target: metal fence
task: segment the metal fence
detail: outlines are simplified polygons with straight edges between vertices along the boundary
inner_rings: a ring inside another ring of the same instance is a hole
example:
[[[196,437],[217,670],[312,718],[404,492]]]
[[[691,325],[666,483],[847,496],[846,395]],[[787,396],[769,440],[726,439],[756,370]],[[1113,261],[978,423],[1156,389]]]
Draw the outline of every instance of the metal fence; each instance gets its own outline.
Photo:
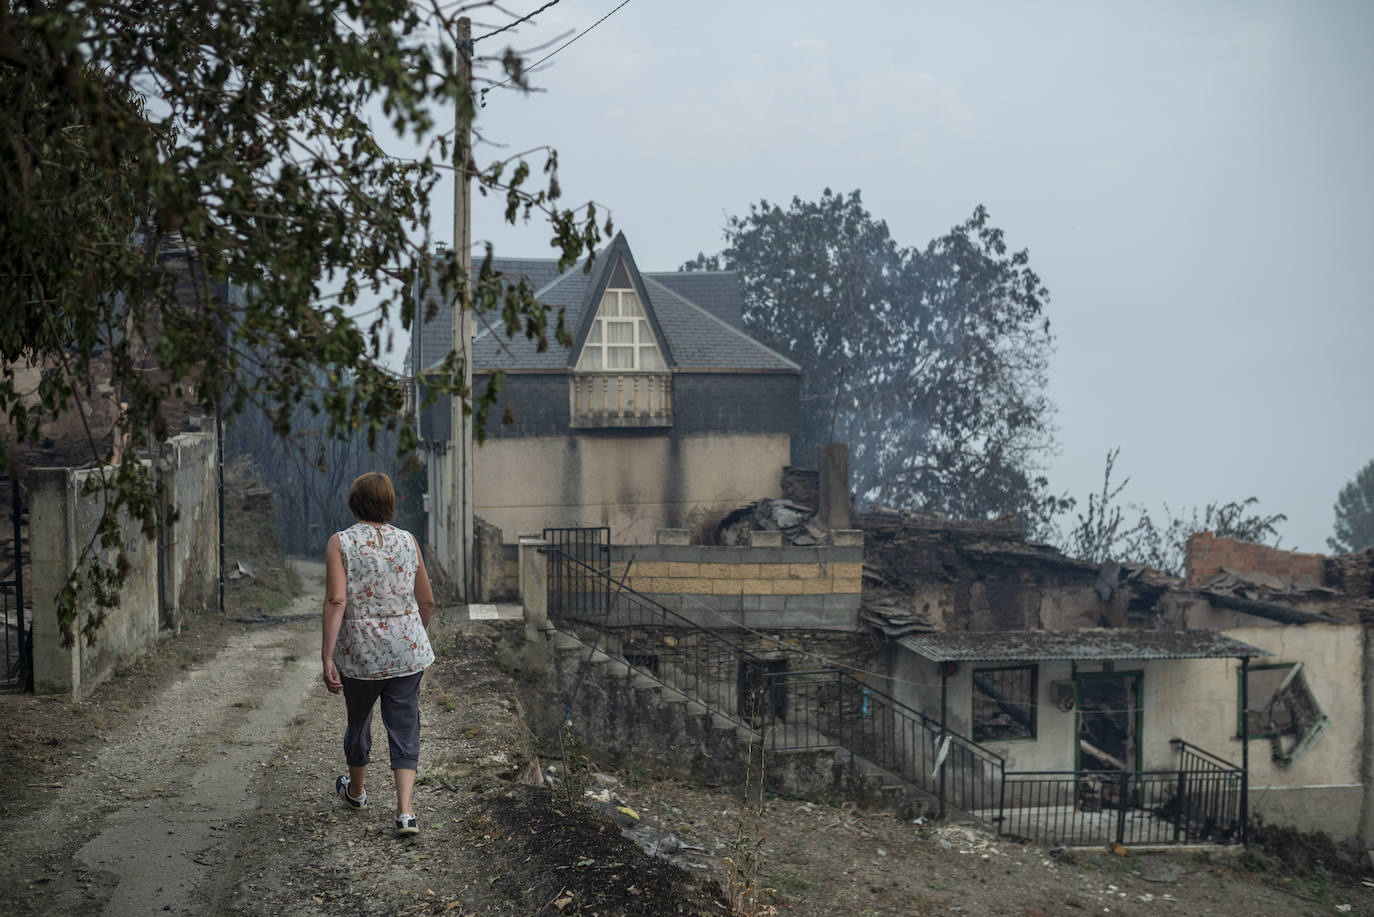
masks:
[[[939,722],[907,706],[846,672],[835,670],[771,673],[766,679],[769,716],[766,747],[778,750],[811,748],[838,745],[855,758],[861,758],[928,792],[943,803],[992,824],[990,809],[996,809],[1004,767],[1004,759],[966,737],[940,726]]]
[[[0,611],[3,615],[4,672],[0,684],[0,691],[9,692],[31,691],[33,687],[32,656],[32,624],[25,610],[24,553],[25,532],[22,489],[18,477],[0,475],[0,506],[8,506],[7,518],[0,519]]]
[[[1177,738],[1173,743],[1180,754],[1177,770],[1081,772],[1065,771],[1005,772],[997,820],[1002,834],[1030,839],[1039,843],[1072,846],[1098,846],[1114,842],[1129,845],[1165,845],[1245,841],[1244,825],[1240,815],[1240,800],[1245,787],[1243,770]]]
[[[751,728],[758,723],[761,708],[762,674],[770,662],[714,631],[706,628],[644,596],[613,581],[609,574],[567,554],[564,550],[550,546],[547,550],[550,573],[550,618],[561,628],[569,630],[585,642],[620,656],[636,669],[692,697],[714,712]],[[562,582],[562,601],[554,602],[554,581]]]

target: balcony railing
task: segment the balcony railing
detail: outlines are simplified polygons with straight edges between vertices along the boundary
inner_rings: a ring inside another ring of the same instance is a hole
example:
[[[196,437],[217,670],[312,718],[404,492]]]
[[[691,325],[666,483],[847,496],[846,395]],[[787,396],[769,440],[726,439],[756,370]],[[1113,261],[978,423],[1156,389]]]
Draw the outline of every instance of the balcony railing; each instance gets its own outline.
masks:
[[[597,372],[572,374],[569,391],[571,424],[573,428],[625,427],[667,427],[673,424],[672,375],[664,372]]]

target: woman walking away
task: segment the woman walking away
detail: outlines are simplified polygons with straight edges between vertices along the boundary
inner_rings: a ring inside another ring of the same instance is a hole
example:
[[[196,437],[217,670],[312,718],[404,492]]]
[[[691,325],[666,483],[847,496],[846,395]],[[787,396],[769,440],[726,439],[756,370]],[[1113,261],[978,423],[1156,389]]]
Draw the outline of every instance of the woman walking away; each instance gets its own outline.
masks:
[[[379,698],[397,794],[396,829],[401,836],[419,833],[411,801],[419,757],[419,687],[424,670],[435,658],[426,632],[435,603],[415,536],[389,524],[394,516],[395,493],[388,475],[372,471],[355,479],[347,503],[357,523],[330,537],[326,549],[326,594],[323,613],[322,663],[324,684],[332,694],[343,693],[347,711],[344,751],[349,773],[336,777],[335,793],[355,809],[367,805],[366,768],[370,760],[372,710]]]

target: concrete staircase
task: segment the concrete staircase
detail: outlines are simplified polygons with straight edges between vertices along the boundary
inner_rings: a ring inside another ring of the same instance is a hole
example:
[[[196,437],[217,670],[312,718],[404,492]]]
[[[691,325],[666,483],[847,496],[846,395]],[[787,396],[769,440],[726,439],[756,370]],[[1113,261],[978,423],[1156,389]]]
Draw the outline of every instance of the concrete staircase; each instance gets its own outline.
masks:
[[[810,750],[766,749],[761,731],[710,709],[669,682],[672,672],[656,677],[629,664],[616,651],[613,639],[604,651],[567,632],[551,631],[547,678],[530,702],[541,735],[553,736],[569,716],[573,731],[606,762],[625,770],[658,770],[710,785],[724,785],[812,798],[849,798],[865,806],[892,810],[906,817],[935,816],[940,809],[936,796],[832,742]],[[974,823],[973,817],[947,806],[946,820]]]

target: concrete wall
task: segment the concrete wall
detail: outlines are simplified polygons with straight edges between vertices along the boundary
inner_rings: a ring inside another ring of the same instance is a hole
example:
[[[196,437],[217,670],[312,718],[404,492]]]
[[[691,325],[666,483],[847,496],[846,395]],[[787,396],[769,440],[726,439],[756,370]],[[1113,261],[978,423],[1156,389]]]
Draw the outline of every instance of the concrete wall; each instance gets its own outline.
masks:
[[[161,536],[163,581],[161,622],[164,627],[178,628],[186,614],[201,613],[218,607],[218,565],[219,509],[215,435],[211,432],[179,434],[162,445],[160,465],[164,526]]]
[[[790,437],[785,434],[714,434],[684,435],[675,431],[583,431],[576,435],[490,439],[476,451],[476,512],[501,529],[509,542],[521,532],[537,532],[549,526],[608,525],[614,542],[622,544],[653,544],[658,528],[696,528],[739,504],[780,495],[780,471],[789,461]]]
[[[149,538],[139,522],[121,513],[121,547],[101,550],[101,561],[112,564],[120,555],[130,570],[114,607],[100,609],[89,588],[78,599],[75,643],[64,647],[57,619],[57,603],[104,513],[105,498],[101,492],[82,493],[87,484],[99,482],[99,471],[62,468],[38,469],[29,472],[35,693],[84,696],[124,663],[138,657],[156,642],[160,629],[177,627],[186,615],[215,609],[218,589],[218,499],[215,438],[213,432],[179,434],[161,446],[158,468],[163,523],[157,536]],[[80,637],[80,627],[103,611],[105,619],[91,644]]]
[[[1041,663],[1038,668],[1036,694],[1036,737],[1032,739],[1013,739],[978,743],[1005,758],[1007,770],[1072,770],[1074,766],[1075,719],[1073,711],[1064,712],[1054,705],[1051,681],[1072,679],[1072,666],[1068,663]],[[935,720],[939,721],[941,684],[938,665],[904,649],[898,649],[894,657],[888,692],[899,701]],[[972,675],[975,668],[994,667],[995,663],[961,663],[947,681],[947,722],[949,730],[972,739]]]
[[[112,563],[121,551],[130,570],[117,605],[104,610],[107,617],[92,646],[80,639],[79,630],[88,618],[100,611],[88,590],[78,601],[77,640],[70,646],[64,646],[57,622],[57,598],[77,564],[83,548],[90,541],[104,509],[104,498],[99,494],[82,494],[83,485],[97,477],[97,472],[66,469],[35,469],[29,473],[30,501],[30,539],[32,556],[34,692],[83,696],[111,674],[117,665],[141,654],[156,641],[161,620],[157,579],[157,541],[145,535],[139,522],[122,516],[122,548],[102,551],[103,559]]]
[[[1304,756],[1288,768],[1272,760],[1270,739],[1250,739],[1250,811],[1267,822],[1326,832],[1338,840],[1358,834],[1363,789],[1362,764],[1367,712],[1364,707],[1362,630],[1358,625],[1324,625],[1284,626],[1250,619],[1250,626],[1228,628],[1223,633],[1272,653],[1273,657],[1254,660],[1253,664],[1302,662],[1304,678],[1324,713],[1332,719],[1331,725]],[[1190,732],[1216,737],[1193,742],[1234,763],[1242,761],[1236,719],[1239,662],[1235,659],[1191,662],[1173,686],[1161,686],[1160,708],[1172,707],[1183,738]],[[1208,732],[1199,732],[1210,722],[1224,723]]]

